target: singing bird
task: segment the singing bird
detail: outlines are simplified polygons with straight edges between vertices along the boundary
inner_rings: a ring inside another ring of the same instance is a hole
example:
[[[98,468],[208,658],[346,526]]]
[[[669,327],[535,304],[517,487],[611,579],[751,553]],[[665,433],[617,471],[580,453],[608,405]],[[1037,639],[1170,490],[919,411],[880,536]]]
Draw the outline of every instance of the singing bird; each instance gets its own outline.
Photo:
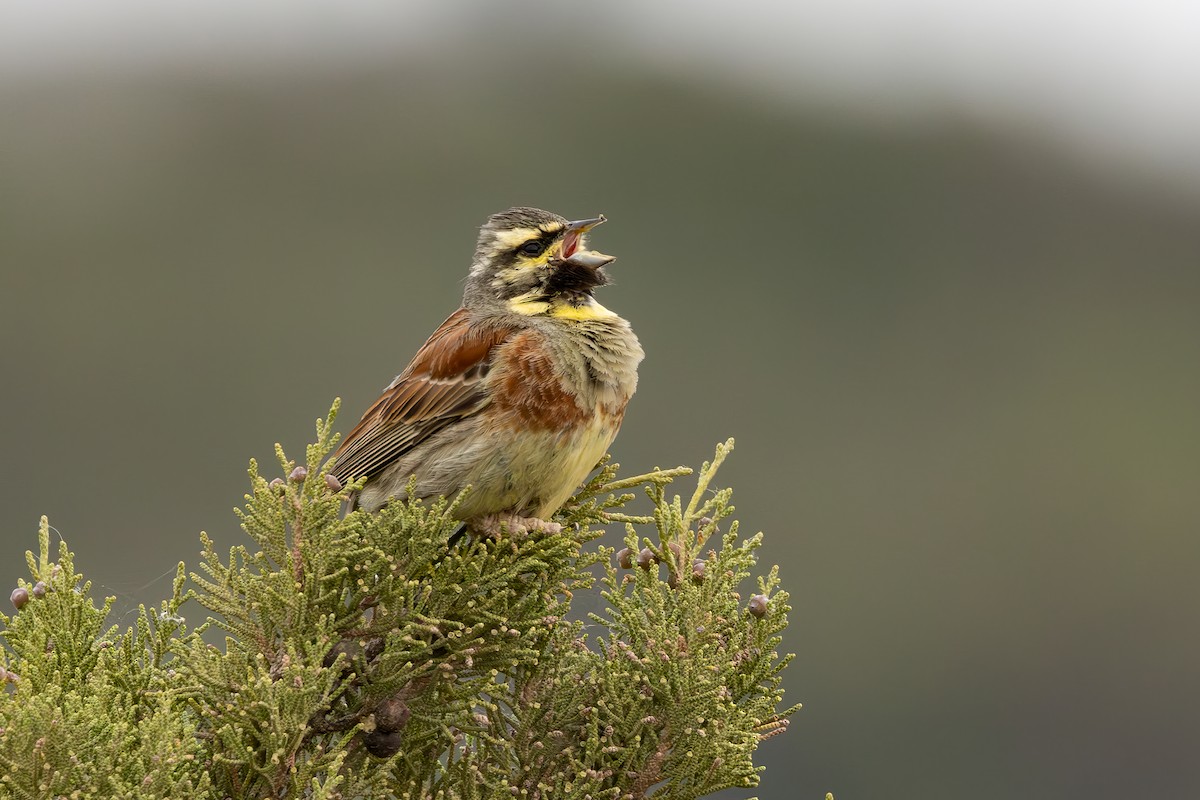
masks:
[[[373,513],[392,499],[407,497],[409,484],[415,479],[415,498],[452,497],[471,486],[456,515],[481,534],[497,536],[502,530],[559,532],[549,517],[570,497],[614,440],[637,382],[637,366],[645,355],[628,322],[596,301],[594,291],[610,281],[605,268],[614,258],[585,248],[585,235],[606,217],[570,221],[541,209],[518,207],[491,216],[481,227],[461,307],[446,319],[364,415],[335,453],[332,473],[344,482],[364,477],[367,483],[351,503]]]

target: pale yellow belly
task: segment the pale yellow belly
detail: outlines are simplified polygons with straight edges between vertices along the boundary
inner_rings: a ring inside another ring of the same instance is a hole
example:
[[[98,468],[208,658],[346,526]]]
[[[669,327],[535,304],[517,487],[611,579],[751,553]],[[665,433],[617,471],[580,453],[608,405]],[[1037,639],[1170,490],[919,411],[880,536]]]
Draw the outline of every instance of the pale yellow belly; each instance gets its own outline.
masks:
[[[616,434],[615,427],[595,418],[589,425],[574,432],[535,431],[521,432],[498,445],[493,452],[484,454],[463,477],[473,489],[458,509],[458,517],[465,518],[505,511],[547,519],[573,494],[607,450]]]

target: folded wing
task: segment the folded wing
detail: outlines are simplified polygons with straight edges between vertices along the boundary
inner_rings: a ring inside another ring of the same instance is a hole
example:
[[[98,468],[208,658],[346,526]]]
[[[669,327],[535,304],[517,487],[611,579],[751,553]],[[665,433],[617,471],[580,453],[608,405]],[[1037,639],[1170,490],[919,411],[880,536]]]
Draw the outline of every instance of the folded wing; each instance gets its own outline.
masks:
[[[469,324],[468,311],[460,308],[438,328],[405,369],[387,388],[348,435],[336,452],[333,473],[344,482],[363,477],[369,478],[410,451],[425,440],[457,421],[477,413],[487,406],[489,399],[483,383],[491,368],[496,348],[516,332],[510,326]]]

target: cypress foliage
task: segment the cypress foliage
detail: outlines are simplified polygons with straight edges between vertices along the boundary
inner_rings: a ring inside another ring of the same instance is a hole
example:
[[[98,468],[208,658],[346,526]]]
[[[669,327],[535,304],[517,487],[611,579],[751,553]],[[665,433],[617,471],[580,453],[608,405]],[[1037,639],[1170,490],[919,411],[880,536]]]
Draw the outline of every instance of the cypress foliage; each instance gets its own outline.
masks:
[[[728,489],[709,488],[733,441],[720,445],[686,501],[668,490],[691,470],[681,468],[618,479],[616,465],[603,463],[586,486],[555,516],[564,532],[479,538],[459,533],[452,500],[393,502],[376,515],[341,512],[352,486],[341,486],[324,464],[335,444],[336,402],[299,465],[276,447],[281,476],[268,481],[253,461],[240,524],[250,540],[223,553],[205,533],[197,571],[179,565],[171,596],[126,629],[105,626],[113,598],[97,607],[64,542],[51,560],[49,524],[41,520],[38,556],[27,554],[30,577],[12,593],[17,613],[4,617],[0,658],[0,798],[435,798],[447,800],[698,798],[724,788],[756,786],[759,772],[752,759],[759,741],[784,731],[793,708],[781,708],[780,675],[793,656],[777,652],[790,610],[775,569],[757,578],[753,595],[744,597],[762,535],[740,536]],[[599,583],[606,608],[586,621],[572,611],[572,599]],[[624,550],[595,545],[604,525],[624,524]],[[647,516],[627,511],[640,487],[653,506]],[[183,613],[207,620],[189,629]]]

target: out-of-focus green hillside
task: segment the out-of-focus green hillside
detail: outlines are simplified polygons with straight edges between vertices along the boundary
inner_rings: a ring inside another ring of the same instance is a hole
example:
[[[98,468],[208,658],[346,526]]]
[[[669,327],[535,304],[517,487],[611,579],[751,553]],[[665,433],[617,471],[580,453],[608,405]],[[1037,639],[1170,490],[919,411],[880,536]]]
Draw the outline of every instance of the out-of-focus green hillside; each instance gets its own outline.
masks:
[[[249,456],[269,463],[274,440],[297,452],[334,395],[345,397],[345,430],[458,300],[477,226],[488,213],[519,203],[611,219],[592,243],[620,258],[602,302],[632,320],[650,354],[615,454],[630,469],[700,462],[719,438],[739,439],[726,473],[747,527],[766,530],[765,558],[779,563],[795,601],[789,698],[806,703],[788,735],[768,742],[762,797],[949,798],[1197,796],[1200,773],[1189,747],[1200,735],[1200,645],[1194,635],[1200,598],[1200,208],[1086,173],[1038,145],[963,126],[883,127],[826,107],[791,107],[703,82],[564,54],[560,63],[503,67],[450,55],[337,74],[99,77],[0,87],[0,367],[4,452],[0,474],[0,586],[14,584],[40,514],[48,513],[102,592],[119,592],[123,610],[161,597],[177,560],[195,561],[200,528],[230,544]]]

